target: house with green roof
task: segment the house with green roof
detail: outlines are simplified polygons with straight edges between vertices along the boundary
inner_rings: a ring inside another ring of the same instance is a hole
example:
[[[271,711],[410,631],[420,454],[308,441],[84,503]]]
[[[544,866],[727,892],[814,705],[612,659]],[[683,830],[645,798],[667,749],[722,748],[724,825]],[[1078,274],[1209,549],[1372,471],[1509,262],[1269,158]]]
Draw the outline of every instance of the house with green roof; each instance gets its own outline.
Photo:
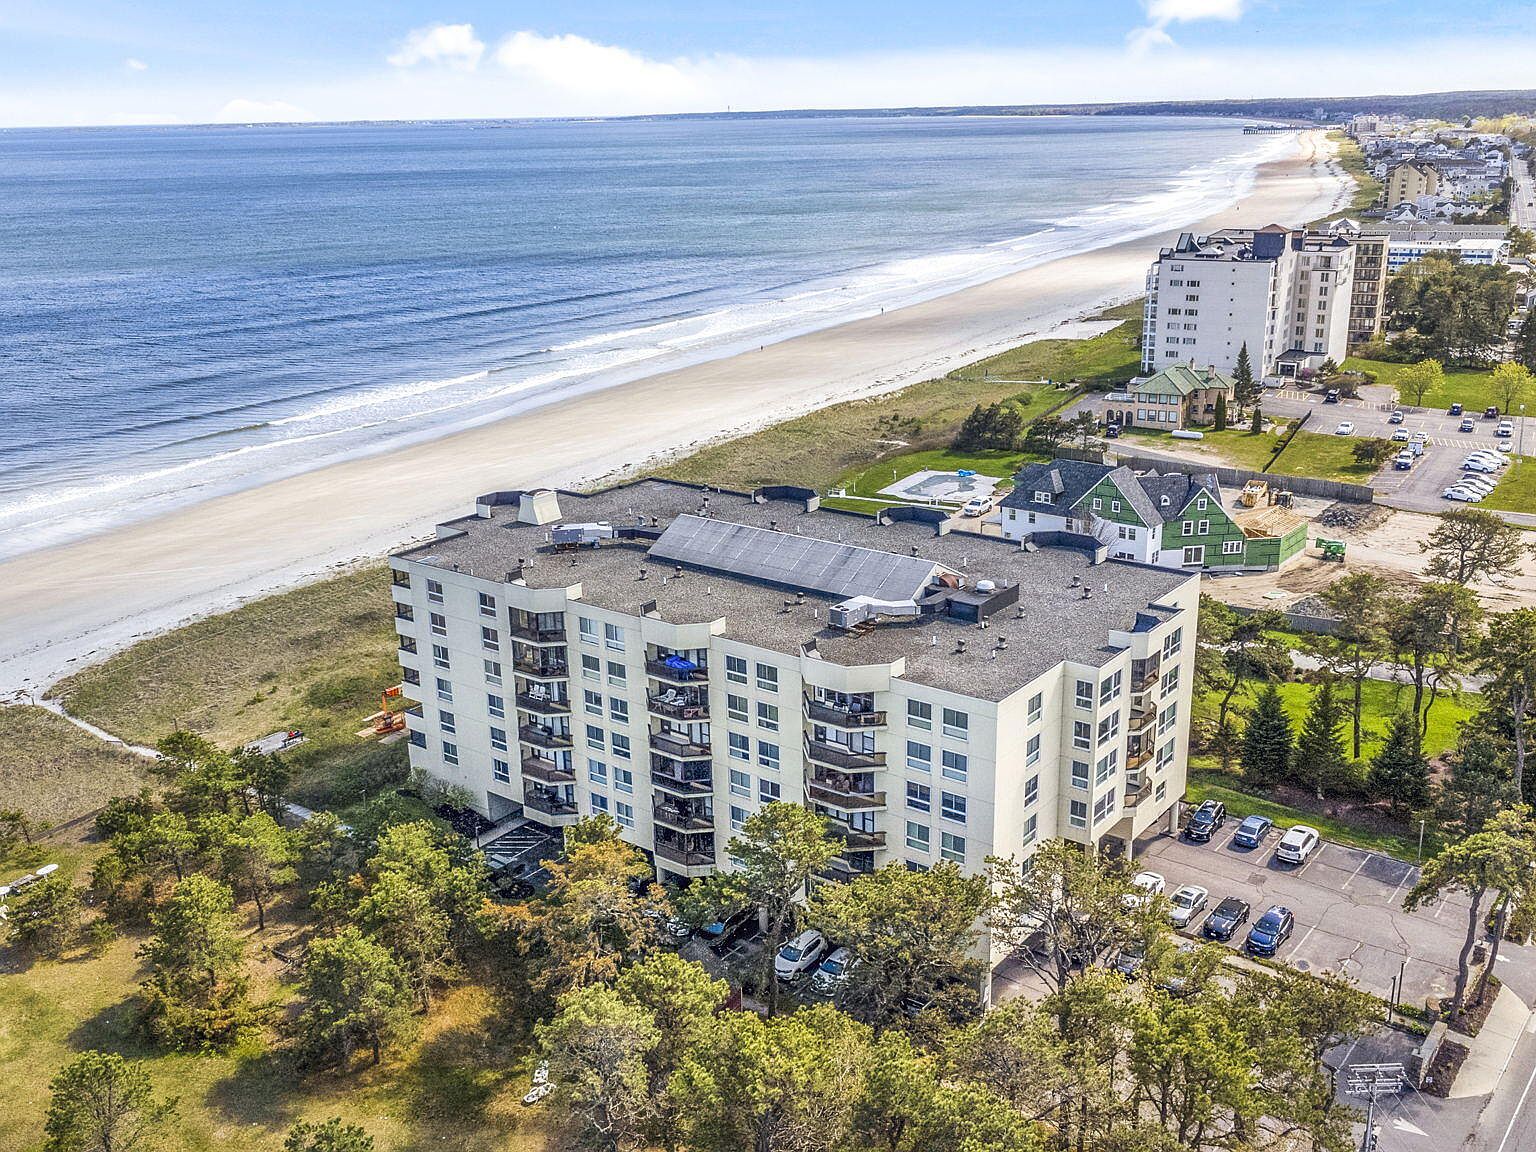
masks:
[[[1105,422],[1134,426],[1144,426],[1168,431],[1214,424],[1219,396],[1232,405],[1235,383],[1232,378],[1211,366],[1197,366],[1193,363],[1168,366],[1152,376],[1130,381],[1123,390],[1104,394],[1100,416]]]

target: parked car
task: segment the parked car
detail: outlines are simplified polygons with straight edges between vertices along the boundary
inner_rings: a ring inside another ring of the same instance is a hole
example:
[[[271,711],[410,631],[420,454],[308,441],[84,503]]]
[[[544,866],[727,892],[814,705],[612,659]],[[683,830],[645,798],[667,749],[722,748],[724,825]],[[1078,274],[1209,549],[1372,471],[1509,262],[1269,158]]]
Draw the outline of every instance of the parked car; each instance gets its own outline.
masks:
[[[1245,946],[1250,953],[1262,956],[1274,956],[1279,948],[1294,931],[1294,917],[1290,910],[1281,906],[1271,906],[1248,931]]]
[[[1497,468],[1508,467],[1509,461],[1498,454],[1495,450],[1485,449],[1475,449],[1467,454],[1466,460],[1481,460]]]
[[[1337,426],[1335,430],[1335,435],[1340,435],[1345,436],[1352,435],[1355,429],[1355,425],[1350,421],[1342,421]]]
[[[1463,415],[1464,409],[1463,404],[1456,402],[1450,405],[1448,409],[1448,415],[1455,416],[1459,416]]]
[[[1340,403],[1340,392],[1336,389],[1328,389],[1323,396],[1324,403],[1335,404]]]
[[[1185,826],[1184,831],[1185,836],[1192,841],[1208,842],[1225,821],[1226,813],[1224,805],[1219,801],[1207,798],[1190,817]]]
[[[1503,421],[1495,428],[1495,436],[1507,439],[1513,437],[1515,429],[1512,423],[1507,421]]]
[[[1267,837],[1273,827],[1273,821],[1261,815],[1250,815],[1241,822],[1233,837],[1232,844],[1245,848],[1257,848]]]
[[[994,497],[988,496],[978,496],[970,499],[963,505],[962,514],[968,517],[982,516],[991,511],[995,503]]]
[[[1175,927],[1181,928],[1190,924],[1208,905],[1209,891],[1197,885],[1185,885],[1178,889],[1170,898],[1169,921]]]
[[[1117,424],[1111,424],[1106,427],[1104,435],[1108,439],[1119,438],[1121,434],[1121,425]]]
[[[1513,453],[1515,448],[1514,443],[1510,440],[1503,440],[1496,444],[1496,450],[1502,453]]]
[[[1390,438],[1394,442],[1400,442],[1405,443],[1410,441],[1410,434],[1406,429],[1400,428],[1393,431]]]
[[[1491,473],[1499,470],[1500,465],[1496,458],[1480,455],[1465,458],[1462,465],[1463,470],[1472,472]]]
[[[1405,422],[1405,413],[1400,409],[1396,409],[1389,415],[1388,422],[1394,425],[1399,425]]]
[[[830,994],[841,988],[846,981],[850,972],[857,963],[850,949],[846,947],[839,947],[829,954],[820,964],[812,976],[811,986],[815,991],[825,994]]]
[[[1488,405],[1483,412],[1483,418],[1488,419],[1498,419],[1500,416],[1500,409],[1495,405]]]
[[[1470,489],[1486,495],[1491,493],[1497,486],[1496,477],[1486,475],[1469,473],[1462,476],[1457,482],[1456,486]]]
[[[1480,503],[1483,498],[1482,494],[1473,489],[1457,485],[1448,488],[1443,491],[1443,498],[1455,501],[1469,503]]]
[[[1127,944],[1119,950],[1111,966],[1113,970],[1129,980],[1133,980],[1138,976],[1146,961],[1146,944],[1138,941]]]
[[[1123,902],[1128,908],[1149,903],[1157,896],[1162,894],[1166,887],[1166,880],[1161,874],[1150,871],[1141,871],[1132,879],[1131,886],[1135,890],[1124,895]]]
[[[1207,918],[1203,926],[1203,932],[1209,938],[1221,941],[1230,941],[1239,927],[1248,921],[1251,913],[1250,904],[1236,897],[1227,897],[1222,900]]]
[[[1314,828],[1304,825],[1295,825],[1288,830],[1282,838],[1276,848],[1276,858],[1284,863],[1299,864],[1304,862],[1315,852],[1321,841],[1319,832]]]
[[[785,944],[774,959],[775,974],[781,981],[793,981],[816,969],[826,951],[827,942],[819,931],[808,928]]]
[[[755,907],[748,906],[730,913],[721,919],[704,926],[698,935],[716,952],[722,952],[737,940],[751,933],[757,926],[757,911]]]
[[[1471,417],[1465,417],[1459,422],[1458,431],[1464,433],[1469,433],[1475,431],[1475,423]]]
[[[1407,449],[1403,449],[1397,453],[1393,460],[1393,466],[1394,470],[1411,470],[1413,464],[1416,458],[1413,453]]]

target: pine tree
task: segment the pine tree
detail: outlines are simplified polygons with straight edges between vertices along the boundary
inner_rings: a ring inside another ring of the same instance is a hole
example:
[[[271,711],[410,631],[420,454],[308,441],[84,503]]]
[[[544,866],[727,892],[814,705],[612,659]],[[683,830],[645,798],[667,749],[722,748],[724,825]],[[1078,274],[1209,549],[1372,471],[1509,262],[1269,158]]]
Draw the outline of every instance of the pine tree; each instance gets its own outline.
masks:
[[[1255,406],[1253,409],[1250,424],[1250,433],[1256,435],[1260,434],[1263,430],[1263,419],[1261,407]]]
[[[1267,785],[1285,779],[1291,765],[1294,748],[1294,736],[1290,719],[1285,711],[1280,693],[1273,683],[1263,691],[1245,729],[1241,760],[1244,777],[1255,784]]]
[[[1347,777],[1347,752],[1343,732],[1344,716],[1342,708],[1334,696],[1332,679],[1323,680],[1311,703],[1296,744],[1293,774],[1301,781],[1315,788],[1318,799],[1323,799],[1325,787],[1335,786]]]
[[[1226,395],[1222,393],[1217,396],[1215,404],[1214,423],[1216,431],[1226,431],[1228,416]]]
[[[1255,379],[1246,342],[1241,345],[1233,375],[1234,387],[1234,399],[1239,409],[1244,409],[1256,400]]]
[[[1369,783],[1373,794],[1388,801],[1395,812],[1402,813],[1423,808],[1430,800],[1430,782],[1427,762],[1418,749],[1418,734],[1416,721],[1404,711],[1393,718],[1384,746],[1371,761]]]

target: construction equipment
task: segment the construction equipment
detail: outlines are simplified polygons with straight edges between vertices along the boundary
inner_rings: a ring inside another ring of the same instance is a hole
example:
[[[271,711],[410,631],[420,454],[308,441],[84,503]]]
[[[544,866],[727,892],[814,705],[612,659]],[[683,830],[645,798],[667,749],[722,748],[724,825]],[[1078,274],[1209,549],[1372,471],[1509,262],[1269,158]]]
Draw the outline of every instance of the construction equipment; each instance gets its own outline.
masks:
[[[1245,483],[1239,498],[1240,502],[1244,507],[1251,508],[1257,507],[1267,499],[1269,491],[1267,482],[1255,479]]]
[[[1321,550],[1323,561],[1344,563],[1346,547],[1342,541],[1317,538],[1314,545]]]
[[[359,736],[386,736],[406,729],[406,716],[403,708],[391,709],[392,702],[404,703],[401,684],[386,689],[381,693],[380,710],[367,718],[368,727],[359,732]]]

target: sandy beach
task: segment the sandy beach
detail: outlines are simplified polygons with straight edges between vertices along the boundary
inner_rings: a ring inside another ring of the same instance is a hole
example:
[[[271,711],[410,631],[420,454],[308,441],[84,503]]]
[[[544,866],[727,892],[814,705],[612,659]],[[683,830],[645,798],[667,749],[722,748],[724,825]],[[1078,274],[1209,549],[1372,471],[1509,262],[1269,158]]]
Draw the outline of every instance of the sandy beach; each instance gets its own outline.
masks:
[[[40,690],[80,663],[192,618],[384,552],[430,533],[435,522],[467,511],[481,492],[538,485],[573,485],[847,398],[897,389],[1059,328],[1100,308],[1139,296],[1149,260],[1173,235],[1163,233],[1067,258],[962,291],[737,355],[564,400],[487,425],[396,451],[341,463],[172,512],[164,516],[0,563],[0,696]],[[1234,207],[1189,229],[1303,223],[1337,209],[1351,192],[1320,133],[1302,134],[1295,155],[1262,167],[1252,192]]]

